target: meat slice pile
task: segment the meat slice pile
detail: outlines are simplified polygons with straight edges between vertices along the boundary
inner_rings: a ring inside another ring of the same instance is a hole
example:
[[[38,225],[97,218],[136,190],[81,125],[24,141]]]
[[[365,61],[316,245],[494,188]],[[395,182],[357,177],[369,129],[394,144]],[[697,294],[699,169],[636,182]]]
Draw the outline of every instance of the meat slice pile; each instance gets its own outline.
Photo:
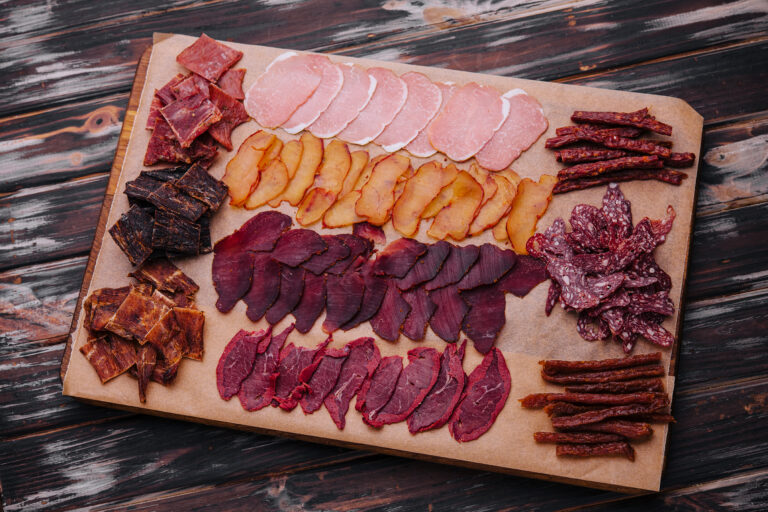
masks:
[[[547,382],[566,386],[563,393],[541,393],[529,395],[520,400],[522,407],[532,409],[544,409],[550,418],[553,426],[557,432],[536,432],[533,439],[540,443],[557,443],[557,456],[591,457],[596,456],[622,456],[634,462],[635,452],[630,442],[649,438],[653,431],[650,423],[669,423],[675,421],[669,412],[670,401],[663,384],[664,369],[661,364],[661,353],[657,352],[618,359],[610,359],[594,361],[568,361],[552,360],[542,361],[542,378]]]
[[[545,311],[548,315],[558,301],[564,310],[578,312],[577,330],[584,340],[592,341],[613,338],[622,345],[625,352],[629,354],[640,336],[661,347],[670,347],[674,342],[674,336],[661,325],[664,319],[674,313],[674,306],[668,295],[672,285],[670,276],[661,269],[654,259],[654,249],[664,242],[672,227],[675,216],[674,209],[668,205],[666,217],[661,220],[643,219],[633,226],[630,202],[625,199],[618,185],[612,182],[606,190],[601,208],[583,204],[575,206],[570,217],[571,232],[566,232],[565,222],[559,218],[543,233],[539,233],[530,238],[527,245],[529,253],[546,262],[546,271],[551,280]]]
[[[146,390],[150,380],[166,385],[173,381],[183,357],[202,360],[204,350],[203,341],[204,313],[194,307],[194,296],[199,289],[197,284],[166,259],[148,261],[129,275],[138,282],[119,288],[102,288],[91,293],[83,304],[83,321],[89,335],[86,344],[80,347],[80,351],[92,365],[103,384],[127,371],[138,379],[139,398],[142,403],[146,401]]]

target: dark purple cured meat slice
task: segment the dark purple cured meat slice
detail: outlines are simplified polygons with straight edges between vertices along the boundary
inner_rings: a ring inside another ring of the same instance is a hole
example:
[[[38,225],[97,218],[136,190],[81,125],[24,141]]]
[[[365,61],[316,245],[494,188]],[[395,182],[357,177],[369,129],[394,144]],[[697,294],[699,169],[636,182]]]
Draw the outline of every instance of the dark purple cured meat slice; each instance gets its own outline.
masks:
[[[463,247],[457,246],[452,246],[449,254],[437,275],[425,284],[425,290],[430,291],[435,290],[458,282],[462,279],[479,257],[480,249],[477,245],[468,245]]]
[[[427,252],[419,259],[403,278],[398,281],[398,287],[402,290],[408,290],[418,285],[431,280],[436,276],[451,250],[451,244],[444,241],[439,241],[434,244],[428,246]]]
[[[490,350],[499,334],[505,323],[505,313],[506,301],[504,292],[493,286],[485,286],[461,292],[461,296],[470,307],[464,318],[462,324],[462,330],[473,342],[476,350],[484,355]]]
[[[403,298],[393,279],[387,282],[387,290],[383,300],[376,314],[370,321],[371,327],[378,336],[388,341],[396,341],[399,336],[401,326],[410,312],[410,306]]]
[[[429,322],[433,332],[446,342],[454,342],[458,340],[459,335],[464,317],[469,309],[466,303],[460,296],[458,289],[456,285],[452,285],[430,292],[430,297],[432,301],[437,307]]]
[[[408,355],[409,364],[403,369],[398,378],[392,396],[383,408],[377,413],[364,415],[364,420],[369,426],[378,427],[403,421],[421,404],[424,398],[434,386],[439,374],[440,364],[440,355],[434,348],[420,347],[409,350]]]
[[[278,376],[277,371],[280,351],[287,337],[294,328],[293,323],[279,334],[271,336],[264,350],[257,355],[251,372],[241,384],[238,396],[242,406],[247,411],[255,411],[270,405],[275,392],[275,383]]]
[[[400,238],[390,244],[378,254],[374,266],[374,274],[398,278],[403,278],[414,265],[419,257],[426,252],[427,246],[413,239],[405,238]]]
[[[292,343],[284,347],[281,351],[277,371],[278,376],[275,386],[275,392],[272,405],[288,411],[293,410],[306,390],[306,385],[300,381],[300,375],[303,370],[313,364],[324,355],[326,346],[331,342],[330,338],[320,344],[314,349],[294,346]]]
[[[503,276],[496,284],[496,288],[505,293],[511,293],[516,296],[521,298],[526,296],[529,292],[539,284],[547,279],[546,268],[545,263],[541,260],[528,255],[522,255],[517,257],[517,261],[514,267]]]
[[[259,252],[265,252],[273,250],[277,241],[284,232],[289,229],[292,223],[291,218],[284,214],[274,211],[266,211],[258,214],[247,221],[237,230],[231,235],[217,242],[217,245],[228,239],[234,239],[233,242],[243,250]]]
[[[371,224],[367,222],[360,222],[353,225],[353,234],[366,239],[370,241],[374,244],[379,244],[383,245],[386,244],[386,236],[382,228]]]
[[[440,359],[440,370],[434,386],[424,398],[422,402],[407,419],[408,428],[412,434],[442,427],[450,418],[462,395],[466,381],[466,375],[463,369],[462,365],[466,344],[466,340],[459,346],[453,344],[447,345]]]
[[[427,291],[422,287],[418,287],[402,292],[402,297],[410,307],[410,311],[402,326],[402,333],[407,337],[413,341],[420,341],[424,339],[427,325],[437,306],[432,302]]]
[[[307,229],[293,229],[282,234],[278,240],[272,254],[272,258],[281,263],[288,266],[295,267],[306,261],[311,257],[315,255],[320,254],[327,250],[327,245],[320,235],[314,231]]]
[[[469,290],[480,286],[493,284],[497,281],[513,267],[516,263],[517,257],[514,251],[500,248],[494,244],[483,244],[480,248],[479,257],[472,267],[458,284],[459,290]]]
[[[366,286],[360,308],[356,315],[349,321],[341,326],[342,330],[348,331],[369,320],[377,313],[380,307],[388,288],[388,279],[374,275],[373,270],[373,261],[367,260],[360,269],[360,273]]]
[[[326,317],[323,323],[322,327],[325,332],[330,334],[349,321],[358,313],[363,299],[365,288],[363,277],[358,272],[350,272],[342,276],[332,275],[327,276],[326,283]]]
[[[252,333],[240,329],[226,346],[218,362],[216,371],[217,381],[217,388],[221,397],[225,400],[229,400],[239,392],[242,383],[251,372],[259,347],[260,342],[267,336],[267,331],[262,330]]]
[[[601,319],[597,319],[585,311],[579,312],[576,329],[582,338],[588,341],[594,341],[607,339],[610,334],[609,324]]]
[[[359,392],[355,407],[358,411],[362,412],[364,421],[367,415],[374,416],[386,405],[394,393],[397,382],[402,371],[402,356],[390,356],[381,359],[372,376],[365,381]]]
[[[346,348],[342,349],[326,349],[325,354],[318,360],[300,373],[300,380],[307,385],[307,391],[301,399],[300,404],[304,413],[309,414],[313,413],[321,407],[325,399],[334,387],[338,379],[343,365],[348,355],[348,351]]]
[[[370,378],[378,365],[381,358],[373,338],[366,337],[355,340],[347,344],[348,355],[342,366],[338,379],[334,387],[324,400],[324,404],[334,422],[341,431],[345,428],[345,417],[352,399],[362,386],[366,379]]]
[[[355,267],[360,260],[367,260],[372,249],[372,244],[369,240],[350,234],[335,235],[349,248],[349,254],[344,258],[338,261],[325,271],[329,274],[334,274],[338,275],[342,274],[349,269]]]
[[[646,278],[657,278],[657,283],[653,285],[654,291],[670,290],[672,285],[671,278],[655,261],[652,253],[647,253],[639,256],[628,268],[629,275]]]
[[[671,300],[668,296],[668,291],[663,290],[654,294],[650,295],[642,293],[634,293],[629,296],[629,303],[627,309],[628,312],[635,315],[640,315],[644,313],[656,313],[665,316],[671,316],[674,312],[674,306]]]
[[[511,377],[502,353],[499,349],[493,347],[474,371],[469,375],[464,393],[450,420],[449,427],[452,436],[459,442],[468,442],[478,438],[490,429],[505,403],[509,395],[511,387]]]
[[[296,328],[300,333],[305,334],[311,330],[315,322],[325,308],[326,300],[326,292],[325,275],[318,276],[311,273],[305,273],[303,293],[299,302],[292,312],[296,322]]]
[[[569,244],[566,232],[565,223],[562,218],[556,218],[551,226],[546,229],[544,233],[537,233],[527,241],[526,248],[529,254],[535,257],[547,260],[554,256],[559,256],[569,261],[573,255],[573,250]]]
[[[602,210],[590,205],[580,204],[575,206],[571,213],[569,222],[572,228],[572,232],[566,235],[569,241],[571,246],[576,245],[583,250],[592,251],[601,251],[606,249],[610,246],[609,239],[608,223],[606,220]]]
[[[609,246],[611,249],[617,246],[622,240],[627,238],[631,235],[633,223],[631,209],[631,203],[625,199],[617,183],[611,183],[607,188],[603,200],[602,213],[607,223],[607,227]]]
[[[214,287],[218,295],[216,307],[220,312],[225,313],[231,310],[240,299],[250,290],[253,273],[253,253],[243,250],[235,236],[231,235],[217,242],[214,248],[214,256],[212,266],[212,276]]]
[[[337,262],[349,256],[350,250],[343,242],[341,238],[333,235],[323,235],[322,238],[327,246],[327,250],[318,254],[314,255],[302,264],[303,268],[317,275],[320,275]]]
[[[286,266],[281,266],[280,273],[280,281],[279,294],[276,300],[266,312],[266,321],[273,325],[279,322],[298,305],[303,293],[305,269],[301,268],[297,268]]]
[[[249,291],[243,296],[243,300],[247,306],[246,315],[252,322],[257,322],[263,317],[267,310],[277,299],[279,295],[281,275],[280,269],[281,265],[270,257],[270,253],[255,253],[253,256],[253,273],[251,287]]]
[[[674,342],[674,336],[662,326],[660,325],[660,321],[654,321],[650,319],[645,315],[629,315],[626,321],[626,328],[633,334],[639,335],[651,342],[662,347],[670,347]]]

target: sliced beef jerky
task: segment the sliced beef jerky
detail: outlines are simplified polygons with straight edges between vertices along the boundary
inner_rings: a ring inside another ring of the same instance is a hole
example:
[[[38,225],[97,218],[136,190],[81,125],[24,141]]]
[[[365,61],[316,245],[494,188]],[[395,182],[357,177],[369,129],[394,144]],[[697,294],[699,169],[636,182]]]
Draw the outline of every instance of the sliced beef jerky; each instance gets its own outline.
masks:
[[[86,300],[83,305],[85,313],[84,318],[85,325],[92,331],[100,331],[104,329],[109,320],[114,314],[125,299],[131,290],[130,286],[118,288],[105,288],[94,291]]]
[[[300,404],[304,413],[309,414],[313,413],[321,407],[325,399],[334,387],[339,377],[342,366],[346,359],[349,351],[346,349],[326,349],[325,354],[315,363],[302,370],[300,376],[300,380],[308,386],[307,391],[301,399]]]
[[[180,292],[186,295],[193,295],[199,290],[199,286],[170,261],[163,258],[147,261],[128,275],[139,281],[147,283],[159,290],[171,292]]]
[[[184,99],[199,93],[204,95],[205,97],[209,97],[209,82],[199,75],[193,73],[188,76],[178,83],[171,87],[171,89],[176,99]]]
[[[332,235],[322,235],[322,240],[326,243],[327,249],[320,253],[313,255],[306,261],[302,263],[303,268],[319,276],[337,262],[344,259],[350,255],[350,250],[339,237]]]
[[[494,244],[484,244],[480,246],[478,259],[464,277],[459,282],[457,287],[461,290],[469,290],[480,286],[494,284],[515,265],[517,258],[514,251],[500,248]]]
[[[262,330],[255,332],[249,332],[241,330],[232,338],[225,348],[218,362],[216,371],[217,381],[217,388],[221,397],[225,400],[229,400],[239,392],[242,383],[251,372],[258,352],[260,343],[267,337],[271,336],[271,327],[268,331]]]
[[[176,188],[207,206],[210,211],[217,211],[225,199],[227,195],[228,188],[226,184],[210,175],[199,163],[194,163],[182,177],[175,182]]]
[[[124,373],[136,365],[138,355],[135,343],[131,341],[112,334],[108,334],[107,337],[111,350],[113,356],[117,365],[118,373]]]
[[[251,372],[241,384],[238,396],[242,406],[247,411],[255,411],[270,405],[275,392],[275,384],[278,377],[277,371],[280,351],[287,337],[294,328],[293,323],[279,334],[271,336],[265,350],[257,354]]]
[[[304,278],[305,270],[302,268],[296,268],[282,265],[280,271],[280,288],[278,297],[266,313],[266,320],[273,325],[279,322],[298,305],[302,295],[304,286]]]
[[[373,274],[373,261],[367,260],[361,267],[359,271],[365,285],[365,289],[359,311],[350,321],[341,326],[342,330],[348,331],[369,320],[377,313],[386,294],[388,286],[388,279]]]
[[[171,213],[159,210],[155,212],[155,220],[152,237],[152,245],[153,249],[165,251],[172,253],[183,254],[197,254],[200,237],[200,226],[194,223],[188,221]]]
[[[367,222],[360,222],[353,225],[353,234],[366,239],[375,244],[380,244],[382,245],[386,244],[386,236],[383,230],[380,226],[376,226]]]
[[[153,345],[162,359],[172,364],[180,361],[183,356],[186,352],[186,339],[176,323],[174,311],[170,308],[160,320],[155,323],[145,337],[145,341]]]
[[[183,50],[176,58],[177,62],[191,71],[200,75],[210,82],[215,82],[244,55],[242,52],[225,45],[203,34],[191,45]]]
[[[413,239],[407,238],[401,238],[389,244],[384,250],[382,250],[378,255],[375,262],[374,273],[377,275],[381,275],[398,278],[404,277],[416,262],[419,257],[426,252],[427,246]]]
[[[184,356],[193,359],[202,360],[204,350],[203,339],[205,316],[203,312],[192,308],[176,307],[173,310],[176,324],[184,337],[186,349]]]
[[[381,359],[379,351],[376,346],[373,338],[367,337],[354,340],[346,345],[348,355],[342,366],[338,379],[334,387],[324,400],[324,404],[337,428],[343,431],[345,424],[345,417],[352,399],[362,386],[365,380],[372,376]]]
[[[79,349],[93,367],[103,384],[122,373],[114,356],[110,345],[104,335],[100,337],[89,338],[88,342]]]
[[[243,250],[237,237],[230,235],[217,243],[214,247],[214,256],[212,266],[212,276],[214,287],[218,295],[216,307],[220,312],[225,313],[231,310],[235,305],[251,288],[253,273],[253,261],[254,253]]]
[[[155,349],[152,345],[147,344],[139,348],[136,366],[137,370],[138,388],[140,403],[146,403],[146,392],[148,384],[153,374],[157,361],[157,353]]]
[[[209,127],[222,119],[222,112],[202,93],[198,93],[186,98],[178,99],[160,109],[160,113],[171,128],[177,140],[182,148],[189,148],[194,140],[200,135],[207,131]]]
[[[430,319],[435,311],[437,306],[432,302],[427,291],[422,287],[417,287],[406,291],[402,292],[402,296],[406,303],[410,306],[410,310],[402,326],[402,333],[407,337],[413,341],[420,341],[424,339],[427,326]]]
[[[328,338],[314,349],[294,346],[292,343],[281,350],[277,372],[278,373],[273,400],[273,404],[287,411],[293,410],[306,390],[306,385],[301,382],[299,377],[303,370],[319,360],[325,354],[325,348],[332,339]]]
[[[146,335],[158,320],[162,318],[170,309],[167,305],[158,301],[134,288],[130,291],[113,316],[106,324],[105,329],[124,338],[135,339],[144,345]]]
[[[159,358],[156,362],[152,372],[151,379],[153,381],[163,385],[167,385],[173,381],[177,374],[180,364],[179,362],[171,363]]]
[[[233,129],[247,121],[249,117],[242,103],[218,87],[210,84],[210,100],[218,109],[221,113],[221,119],[208,128],[208,132],[212,137],[229,151],[233,149],[231,138],[231,134]]]
[[[163,101],[157,94],[157,90],[156,90],[149,108],[149,113],[147,118],[147,122],[145,126],[146,130],[153,130],[155,125],[156,120],[161,116],[159,111],[164,105]]]
[[[156,96],[160,98],[164,105],[174,102],[176,98],[172,90],[174,86],[175,86],[186,78],[185,74],[179,73],[170,80],[160,89],[155,91]]]
[[[144,203],[149,203],[148,199],[151,194],[162,186],[164,182],[147,176],[142,173],[134,180],[126,182],[124,192],[128,197],[130,202],[134,202],[138,201]]]
[[[496,284],[496,288],[506,293],[511,293],[516,296],[521,298],[526,296],[529,292],[539,284],[547,279],[545,263],[541,260],[528,255],[517,256],[517,261],[513,268],[504,275]]]
[[[230,236],[234,238],[241,249],[256,252],[272,251],[275,247],[276,243],[283,233],[290,228],[292,221],[290,217],[282,213],[275,211],[266,211],[258,214],[251,218]]]
[[[461,296],[468,305],[469,309],[462,322],[462,330],[473,342],[476,350],[484,355],[490,350],[504,325],[506,320],[505,315],[506,302],[504,292],[493,286],[484,286],[461,292]]]
[[[182,177],[190,167],[186,165],[179,166],[159,169],[145,170],[140,172],[140,176],[164,182],[174,182]]]
[[[160,210],[166,211],[193,222],[200,218],[207,209],[206,205],[200,201],[191,197],[177,187],[171,182],[166,182],[149,196],[148,201],[154,205]]]
[[[151,244],[154,220],[153,216],[144,209],[134,205],[126,213],[122,214],[120,218],[109,230],[109,232],[115,242],[126,255],[133,265],[138,265],[144,262],[152,253],[152,248]]]
[[[397,284],[400,290],[407,290],[425,282],[432,280],[437,274],[451,251],[451,244],[442,240],[428,246],[426,253],[424,253],[402,279],[398,280]]]
[[[430,291],[454,284],[460,281],[474,264],[479,257],[480,249],[477,245],[468,245],[466,246],[452,246],[449,254],[437,275],[425,284],[425,290]]]
[[[213,251],[210,229],[211,216],[209,212],[200,217],[198,224],[200,227],[200,235],[198,249],[198,254],[207,254]]]
[[[326,302],[326,284],[324,275],[317,275],[310,273],[305,273],[303,293],[299,302],[292,312],[292,314],[296,320],[295,324],[296,328],[300,333],[305,334],[311,330],[315,322],[325,308]]]
[[[373,245],[369,240],[350,234],[335,235],[349,248],[349,254],[344,258],[338,261],[325,271],[329,274],[341,274],[351,268],[354,269],[358,262],[367,260],[372,250]]]
[[[364,278],[357,272],[349,272],[341,276],[329,275],[326,280],[326,318],[322,325],[323,331],[330,334],[355,317],[360,309],[365,289]]]
[[[147,147],[143,161],[144,165],[153,165],[161,161],[173,163],[192,163],[192,148],[182,148],[178,142],[170,127],[163,117],[158,117],[155,122],[152,134],[147,144]]]
[[[285,265],[295,267],[306,261],[313,256],[327,251],[327,245],[320,235],[313,230],[305,229],[293,229],[282,234],[278,240],[272,254],[273,259]]]
[[[371,327],[378,336],[388,341],[396,341],[399,336],[401,326],[410,312],[410,305],[404,299],[394,280],[388,280],[386,293],[376,315],[370,321]]]
[[[447,423],[460,399],[465,386],[467,378],[462,366],[466,344],[466,340],[460,347],[455,344],[447,345],[440,359],[440,370],[434,386],[424,398],[422,402],[407,419],[408,428],[412,434],[442,427]]]
[[[394,392],[401,373],[403,368],[401,356],[389,356],[381,359],[372,376],[366,380],[358,394],[355,409],[363,413],[363,419],[367,424],[371,418],[376,417],[382,408],[388,403]]]
[[[246,315],[252,322],[257,322],[263,317],[267,310],[277,299],[279,295],[281,280],[281,265],[272,258],[269,253],[255,253],[253,256],[253,272],[250,290],[243,296],[243,300],[247,306]]]
[[[449,424],[450,433],[458,442],[468,442],[478,438],[490,429],[508,398],[511,387],[511,381],[510,374],[503,356],[500,350],[493,347],[486,355],[483,360],[468,377],[466,387],[460,402],[454,411]]]
[[[245,96],[242,88],[242,84],[246,69],[242,68],[236,69],[228,69],[218,80],[216,85],[229,95],[238,100],[243,100]]]
[[[466,303],[461,297],[456,285],[453,285],[434,290],[429,295],[431,300],[437,306],[435,311],[429,321],[431,329],[442,339],[447,342],[454,342],[458,340],[459,335],[465,315],[469,309]]]

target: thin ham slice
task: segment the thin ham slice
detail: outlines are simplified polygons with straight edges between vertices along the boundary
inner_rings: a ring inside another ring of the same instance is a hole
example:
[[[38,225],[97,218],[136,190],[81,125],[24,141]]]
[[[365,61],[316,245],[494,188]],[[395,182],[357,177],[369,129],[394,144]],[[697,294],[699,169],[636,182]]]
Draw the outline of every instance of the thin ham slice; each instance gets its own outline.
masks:
[[[321,82],[310,98],[296,110],[282,127],[287,133],[296,134],[315,122],[328,107],[341,90],[344,80],[344,75],[340,66],[335,65],[325,55],[313,55],[316,67],[321,71]]]
[[[415,156],[424,158],[429,157],[436,153],[436,149],[431,144],[429,140],[428,133],[429,126],[434,122],[437,117],[444,109],[449,99],[457,88],[455,85],[451,84],[438,82],[434,84],[440,89],[442,96],[440,108],[435,116],[425,128],[421,130],[415,139],[406,146],[406,150]]]
[[[497,171],[505,169],[539,138],[548,126],[548,122],[538,101],[521,89],[514,89],[502,95],[510,102],[510,112],[504,123],[483,148],[476,155],[477,162],[486,169]]]
[[[390,70],[378,67],[368,69],[368,74],[376,80],[377,86],[369,102],[353,121],[348,124],[338,135],[340,139],[353,144],[365,145],[375,139],[395,117],[405,104],[408,91],[406,83]]]
[[[482,149],[504,122],[509,112],[509,105],[507,99],[501,97],[497,90],[489,86],[481,86],[472,81],[455,91],[442,111],[429,126],[428,135],[431,145],[454,161],[460,162],[469,159]]]
[[[317,137],[322,138],[333,137],[343,130],[360,112],[369,102],[377,86],[377,81],[362,68],[353,64],[345,63],[340,65],[343,75],[343,83],[341,89],[325,111],[309,127],[309,131]]]
[[[286,122],[297,109],[301,105],[305,103],[319,86],[322,74],[317,68],[315,58],[311,55],[298,54],[294,52],[286,52],[277,57],[257,79],[247,92],[244,104],[248,113],[252,117],[262,126],[268,128],[276,128]]]

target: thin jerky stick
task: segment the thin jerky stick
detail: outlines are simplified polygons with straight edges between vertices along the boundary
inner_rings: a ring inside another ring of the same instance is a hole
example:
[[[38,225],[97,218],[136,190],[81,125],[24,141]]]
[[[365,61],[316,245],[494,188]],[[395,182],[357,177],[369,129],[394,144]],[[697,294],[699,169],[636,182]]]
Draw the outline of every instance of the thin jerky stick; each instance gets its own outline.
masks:
[[[538,361],[543,367],[543,371],[550,375],[558,373],[579,373],[589,371],[602,371],[613,370],[660,363],[662,359],[661,351],[652,353],[644,354],[620,358],[586,361],[550,360]]]
[[[620,170],[633,169],[662,168],[664,163],[658,156],[654,155],[648,156],[627,156],[614,159],[580,164],[560,170],[557,176],[562,181],[603,175]]]
[[[634,419],[655,423],[676,423],[676,421],[672,415],[665,413],[651,413],[649,414],[642,414],[631,417]]]
[[[645,403],[646,404],[651,403],[667,395],[655,393],[642,393],[615,394],[563,393],[551,393],[547,398],[549,402],[563,402],[580,404],[585,405],[624,405]]]
[[[550,393],[538,393],[529,395],[519,400],[523,408],[535,409],[539,409],[543,408],[551,402],[548,399]]]
[[[600,161],[613,159],[628,156],[628,152],[621,150],[602,149],[600,148],[595,149],[579,148],[569,148],[560,150],[556,152],[556,160],[568,164]]]
[[[592,140],[598,142],[609,148],[627,150],[652,155],[656,155],[663,158],[669,158],[671,154],[670,149],[664,146],[655,143],[655,141],[644,139],[633,139],[611,135],[599,141]]]
[[[562,402],[555,402],[546,406],[544,409],[548,416],[552,417],[563,416],[568,416],[594,410],[604,409],[606,407],[596,406],[588,406]]]
[[[573,456],[588,457],[597,456],[618,455],[626,457],[629,461],[634,461],[635,457],[635,451],[628,442],[613,442],[612,443],[590,444],[557,444],[556,451],[557,456]]]
[[[672,135],[672,126],[656,121],[654,117],[649,115],[647,108],[628,113],[612,112],[575,111],[571,117],[572,121],[580,123],[591,123],[605,125],[615,125],[628,126],[650,130],[663,135]]]
[[[611,433],[623,436],[629,439],[641,439],[646,438],[652,435],[653,429],[649,423],[624,420],[607,420],[597,423],[571,428],[567,428],[561,429],[570,432],[581,431]]]
[[[633,138],[637,137],[642,133],[641,129],[629,127],[621,127],[607,128],[603,126],[595,125],[583,124],[578,126],[568,126],[557,128],[556,133],[557,136],[571,135],[576,133],[580,130],[591,130],[598,131],[602,134],[609,135],[618,135],[624,137]]]
[[[579,432],[569,433],[541,432],[534,432],[534,441],[541,443],[554,443],[577,444],[591,444],[624,441],[623,437],[615,434],[595,433],[583,433]]]
[[[555,428],[574,427],[595,423],[610,418],[631,416],[641,414],[652,413],[668,405],[668,399],[664,399],[647,405],[625,405],[587,412],[571,416],[556,417],[552,419],[552,423]]]
[[[665,392],[662,379],[639,379],[634,381],[612,382],[597,384],[584,384],[565,387],[565,391],[571,393],[622,393],[642,391],[651,392]]]
[[[614,182],[619,182],[639,180],[655,180],[675,185],[680,185],[687,176],[683,173],[669,169],[635,169],[633,170],[626,170],[596,177],[562,181],[558,182],[553,189],[553,194],[560,194],[569,192],[575,190],[580,190],[603,185]]]
[[[695,154],[691,153],[684,153],[672,152],[669,157],[664,160],[667,165],[671,167],[681,168],[693,166],[695,161]]]
[[[663,376],[665,372],[661,366],[652,366],[648,367],[643,367],[627,368],[601,372],[583,373],[579,373],[563,375],[550,375],[542,371],[542,378],[547,381],[558,384],[577,384],[600,383],[631,380],[642,377],[648,377]]]

